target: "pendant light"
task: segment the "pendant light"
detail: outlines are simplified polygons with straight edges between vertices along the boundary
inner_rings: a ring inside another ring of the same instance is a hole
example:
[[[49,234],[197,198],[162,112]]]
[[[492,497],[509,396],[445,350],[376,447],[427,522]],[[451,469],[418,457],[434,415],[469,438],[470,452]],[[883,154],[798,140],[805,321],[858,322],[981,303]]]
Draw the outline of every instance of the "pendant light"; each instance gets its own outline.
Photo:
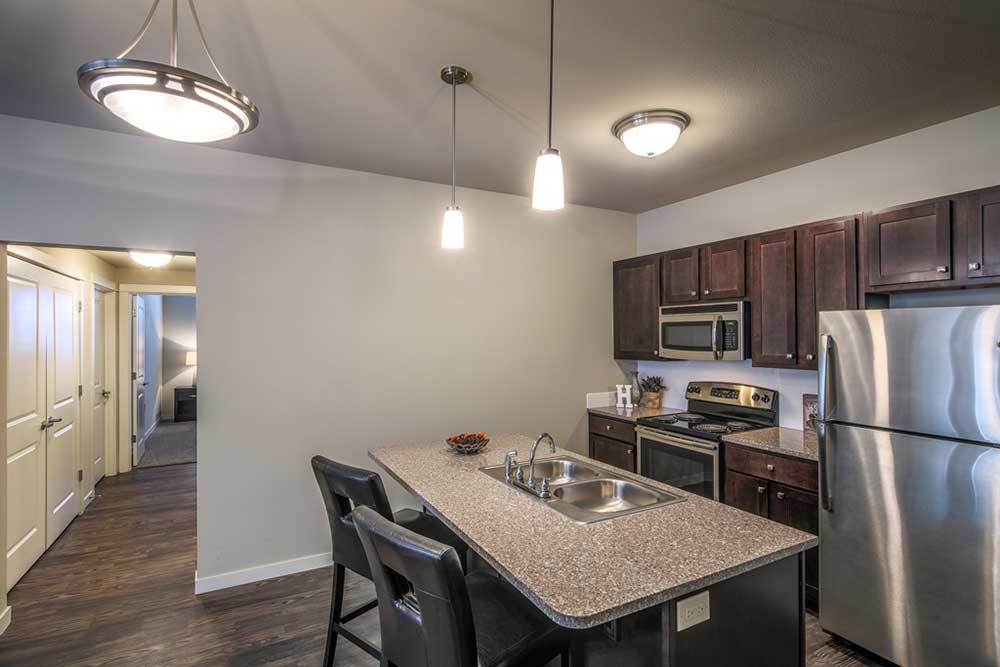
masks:
[[[205,52],[219,80],[177,67],[177,0],[172,0],[171,31],[169,64],[125,58],[144,37],[161,0],[154,0],[145,20],[137,34],[124,51],[114,58],[92,60],[78,69],[78,85],[87,96],[138,129],[169,140],[198,143],[218,141],[251,131],[259,123],[258,109],[249,98],[230,86],[219,69],[209,49],[193,0],[187,1]]]
[[[534,177],[532,203],[533,208],[540,210],[556,210],[564,208],[564,185],[562,161],[558,150],[552,146],[553,86],[554,32],[554,0],[550,0],[550,27],[548,121],[547,148],[542,150],[536,161]]]
[[[463,67],[455,65],[450,65],[443,68],[440,73],[441,79],[450,85],[452,90],[452,163],[451,204],[446,209],[444,216],[442,228],[441,245],[442,249],[464,249],[464,223],[462,211],[456,204],[456,159],[457,141],[456,137],[457,117],[457,86],[469,82],[472,77],[471,73]]]

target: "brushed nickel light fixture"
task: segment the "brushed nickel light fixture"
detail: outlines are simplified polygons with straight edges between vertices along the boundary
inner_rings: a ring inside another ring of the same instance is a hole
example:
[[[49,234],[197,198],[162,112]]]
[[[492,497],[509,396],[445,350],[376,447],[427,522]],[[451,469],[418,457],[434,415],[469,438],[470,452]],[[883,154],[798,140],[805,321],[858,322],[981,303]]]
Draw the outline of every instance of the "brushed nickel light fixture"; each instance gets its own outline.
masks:
[[[618,120],[612,127],[612,134],[621,141],[631,153],[644,157],[653,157],[664,153],[675,145],[684,129],[690,124],[690,118],[687,114],[674,110],[659,109],[632,113]]]
[[[559,151],[552,146],[552,131],[554,36],[554,0],[550,0],[549,86],[547,148],[543,149],[536,161],[534,176],[532,203],[533,208],[540,210],[556,210],[561,209],[565,206],[564,191],[563,166]]]
[[[442,249],[464,249],[464,226],[463,213],[456,203],[456,163],[457,141],[456,137],[457,117],[457,86],[469,82],[472,78],[471,73],[463,67],[456,65],[450,65],[443,68],[440,73],[441,79],[452,87],[452,163],[451,204],[446,209],[444,216],[442,228],[441,245]]]
[[[124,50],[114,58],[92,60],[78,69],[78,85],[87,96],[138,129],[169,140],[198,143],[217,141],[248,132],[257,126],[259,119],[258,109],[249,98],[229,85],[210,52],[193,0],[187,1],[205,52],[219,80],[177,67],[177,0],[172,0],[172,13],[169,64],[131,59],[126,58],[144,37],[161,0],[154,1],[138,33]]]

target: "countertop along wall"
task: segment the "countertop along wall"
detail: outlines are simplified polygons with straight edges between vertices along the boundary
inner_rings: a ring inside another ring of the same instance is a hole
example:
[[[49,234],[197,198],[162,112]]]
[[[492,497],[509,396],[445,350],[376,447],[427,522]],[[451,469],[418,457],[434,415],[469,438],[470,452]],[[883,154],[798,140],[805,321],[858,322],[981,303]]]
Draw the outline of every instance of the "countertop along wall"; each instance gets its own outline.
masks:
[[[328,527],[308,458],[318,453],[371,469],[366,450],[389,443],[434,440],[461,431],[552,433],[560,445],[585,452],[587,423],[579,391],[608,389],[625,376],[611,355],[611,262],[635,253],[635,215],[575,206],[553,213],[534,212],[524,197],[460,188],[457,199],[465,214],[467,248],[459,252],[440,250],[440,224],[450,197],[448,186],[293,162],[223,150],[0,115],[0,239],[190,251],[197,253],[199,401],[204,407],[198,418],[198,578],[201,591],[325,564],[330,549]],[[525,158],[525,179],[530,179],[531,155]]]
[[[637,254],[642,255],[774,229],[1000,184],[1000,106],[983,111],[640,214],[637,223]],[[684,388],[689,380],[730,380],[776,389],[781,393],[781,426],[801,429],[801,394],[816,392],[817,376],[813,371],[755,369],[747,362],[640,362],[640,373],[663,375],[669,388],[665,400],[670,407],[684,407]]]

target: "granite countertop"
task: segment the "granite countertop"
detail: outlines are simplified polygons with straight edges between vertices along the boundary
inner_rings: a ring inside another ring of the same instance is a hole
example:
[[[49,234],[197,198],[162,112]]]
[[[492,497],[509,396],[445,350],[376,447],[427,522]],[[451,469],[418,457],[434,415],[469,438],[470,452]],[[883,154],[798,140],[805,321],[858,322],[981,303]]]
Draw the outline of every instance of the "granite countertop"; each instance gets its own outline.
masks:
[[[522,435],[495,435],[484,452],[471,456],[456,455],[441,442],[375,448],[368,455],[468,543],[473,549],[559,625],[575,628],[591,627],[661,603],[816,546],[817,537],[719,503],[608,466],[562,449],[558,453],[587,461],[589,465],[683,496],[686,501],[589,524],[580,524],[545,506],[544,502],[480,472],[480,467],[502,463],[505,451],[516,449],[525,458],[533,439]]]
[[[638,418],[649,417],[680,413],[684,412],[684,410],[673,408],[664,407],[660,408],[633,407],[630,411],[626,411],[624,408],[620,409],[613,406],[605,407],[589,408],[588,413],[604,417],[608,417],[625,421],[636,423]]]
[[[818,462],[818,448],[815,433],[786,428],[774,427],[727,435],[723,437],[723,442],[735,444],[794,457]]]

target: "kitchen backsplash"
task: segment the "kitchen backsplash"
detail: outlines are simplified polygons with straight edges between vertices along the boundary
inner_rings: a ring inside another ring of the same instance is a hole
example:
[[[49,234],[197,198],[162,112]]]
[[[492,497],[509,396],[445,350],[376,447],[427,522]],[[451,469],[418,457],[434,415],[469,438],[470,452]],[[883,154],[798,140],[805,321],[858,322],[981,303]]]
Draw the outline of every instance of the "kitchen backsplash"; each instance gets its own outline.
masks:
[[[750,360],[713,362],[697,361],[651,362],[639,362],[640,376],[657,375],[663,376],[667,389],[664,398],[666,407],[686,408],[685,389],[689,381],[722,381],[749,384],[778,391],[780,395],[779,424],[783,427],[802,430],[802,394],[817,394],[818,374],[814,371],[760,368],[753,368]]]

